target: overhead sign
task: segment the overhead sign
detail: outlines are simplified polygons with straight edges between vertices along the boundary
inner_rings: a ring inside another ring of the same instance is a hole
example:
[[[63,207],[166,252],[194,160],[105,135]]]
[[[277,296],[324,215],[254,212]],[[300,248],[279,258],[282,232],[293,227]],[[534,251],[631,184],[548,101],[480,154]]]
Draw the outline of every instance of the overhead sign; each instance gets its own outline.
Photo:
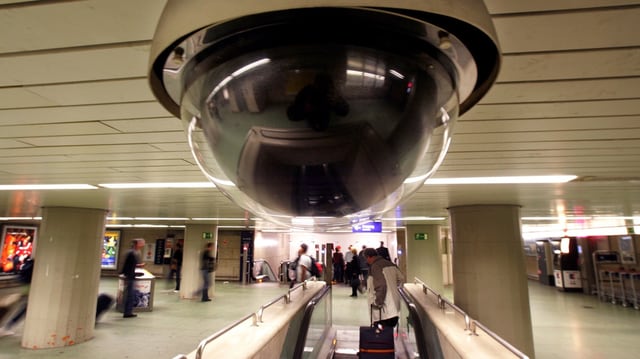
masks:
[[[382,232],[382,223],[380,222],[369,222],[367,223],[361,224],[357,224],[352,226],[352,232],[355,233],[367,233],[378,232]]]

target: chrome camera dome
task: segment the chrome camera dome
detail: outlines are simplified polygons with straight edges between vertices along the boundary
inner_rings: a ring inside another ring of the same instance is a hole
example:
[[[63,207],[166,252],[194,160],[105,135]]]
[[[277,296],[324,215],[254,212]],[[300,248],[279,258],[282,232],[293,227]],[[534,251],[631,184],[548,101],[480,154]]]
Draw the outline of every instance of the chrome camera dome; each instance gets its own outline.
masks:
[[[391,210],[420,187],[442,162],[451,140],[457,118],[480,99],[495,80],[499,63],[499,51],[490,26],[488,32],[455,17],[417,9],[373,7],[381,1],[370,1],[371,7],[345,5],[364,2],[330,1],[334,6],[292,8],[293,1],[251,2],[260,5],[250,11],[235,8],[220,1],[206,2],[211,13],[219,6],[222,13],[213,18],[203,8],[177,11],[176,6],[203,5],[202,1],[169,1],[158,28],[152,51],[150,79],[153,92],[167,109],[183,120],[193,155],[205,176],[238,205],[266,220],[291,227],[301,226],[318,230],[340,227],[377,218]],[[186,14],[193,14],[195,21],[186,26]]]

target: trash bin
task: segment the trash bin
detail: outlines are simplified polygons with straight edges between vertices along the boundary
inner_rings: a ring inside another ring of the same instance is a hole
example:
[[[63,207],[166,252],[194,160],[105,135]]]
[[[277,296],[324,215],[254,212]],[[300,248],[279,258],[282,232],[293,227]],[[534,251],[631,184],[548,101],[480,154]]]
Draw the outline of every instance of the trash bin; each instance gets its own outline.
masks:
[[[137,268],[136,271],[136,277],[134,281],[134,305],[133,312],[144,312],[153,310],[153,305],[155,281],[155,276],[146,270]],[[125,278],[124,274],[119,276],[118,286],[116,310],[120,312],[124,312],[124,300]]]

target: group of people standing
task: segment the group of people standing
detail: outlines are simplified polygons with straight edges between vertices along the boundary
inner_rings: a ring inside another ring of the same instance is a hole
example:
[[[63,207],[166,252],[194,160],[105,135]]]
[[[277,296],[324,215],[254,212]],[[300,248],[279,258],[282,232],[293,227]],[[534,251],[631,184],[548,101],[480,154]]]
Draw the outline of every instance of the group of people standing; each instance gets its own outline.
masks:
[[[349,284],[352,290],[351,297],[357,297],[358,292],[362,293],[367,290],[369,303],[372,310],[372,318],[374,323],[392,327],[397,324],[400,311],[400,298],[398,292],[394,289],[404,281],[402,274],[395,264],[391,262],[390,253],[381,240],[379,248],[367,248],[364,244],[360,252],[350,245],[345,255],[341,251],[341,247],[337,245],[332,256],[334,273],[332,282]]]
[[[366,260],[365,251],[368,248],[364,245],[359,253],[355,247],[350,245],[347,251],[343,255],[341,246],[337,245],[332,256],[333,268],[333,276],[332,280],[333,284],[342,283],[352,286],[352,292],[351,297],[357,297],[358,291],[362,292],[366,285],[369,272],[369,266]],[[379,248],[374,249],[379,256],[390,261],[390,257],[388,249],[384,247],[384,243],[381,240]]]

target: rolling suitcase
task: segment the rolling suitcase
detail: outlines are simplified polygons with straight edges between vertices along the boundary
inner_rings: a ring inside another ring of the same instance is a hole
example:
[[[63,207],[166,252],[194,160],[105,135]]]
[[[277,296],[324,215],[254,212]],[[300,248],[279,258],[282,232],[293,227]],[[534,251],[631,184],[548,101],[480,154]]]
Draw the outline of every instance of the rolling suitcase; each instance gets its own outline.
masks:
[[[394,327],[383,327],[379,325],[374,326],[372,312],[371,315],[371,326],[362,326],[359,330],[359,348],[358,357],[361,359],[395,359],[394,331]]]

